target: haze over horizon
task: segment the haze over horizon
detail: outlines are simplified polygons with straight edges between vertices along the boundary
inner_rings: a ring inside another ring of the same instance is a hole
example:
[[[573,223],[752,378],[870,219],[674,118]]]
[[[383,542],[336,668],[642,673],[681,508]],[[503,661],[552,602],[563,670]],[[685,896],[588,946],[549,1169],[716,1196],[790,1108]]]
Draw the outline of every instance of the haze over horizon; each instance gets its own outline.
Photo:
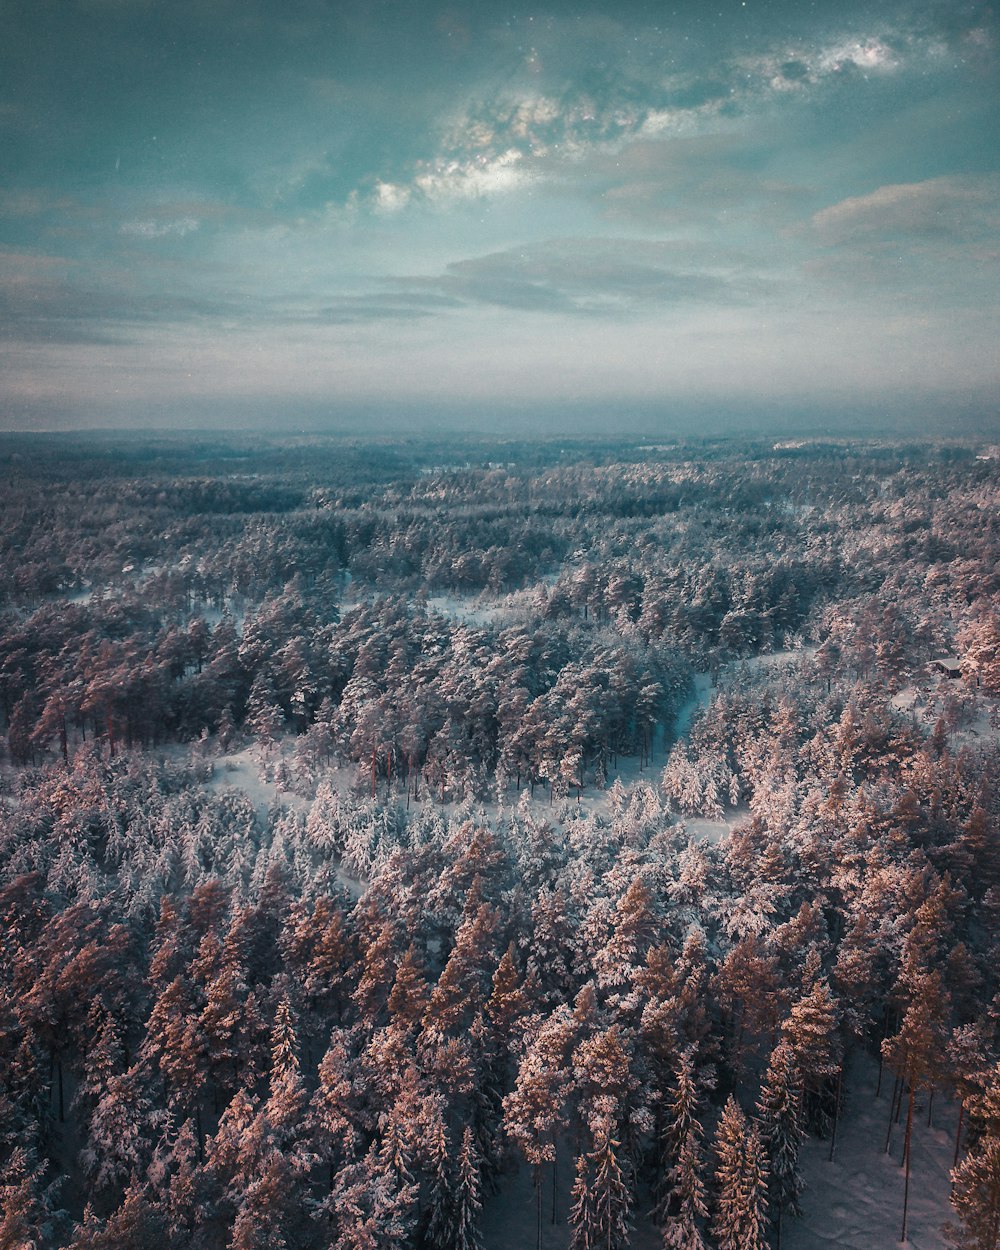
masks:
[[[116,427],[406,428],[595,429],[613,425],[747,428],[766,417],[774,428],[897,429],[939,435],[995,429],[1000,386],[999,22],[989,4],[848,4],[729,0],[708,4],[476,4],[231,0],[14,0],[5,7],[0,63],[0,429]]]

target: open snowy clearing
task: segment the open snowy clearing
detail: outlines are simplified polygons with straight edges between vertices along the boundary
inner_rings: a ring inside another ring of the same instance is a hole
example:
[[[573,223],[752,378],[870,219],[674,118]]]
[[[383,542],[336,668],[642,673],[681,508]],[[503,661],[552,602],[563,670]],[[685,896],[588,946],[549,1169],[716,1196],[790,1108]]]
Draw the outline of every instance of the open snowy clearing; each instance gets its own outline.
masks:
[[[883,1250],[900,1245],[905,1178],[901,1163],[905,1127],[905,1105],[898,1125],[894,1125],[889,1155],[884,1152],[892,1086],[891,1075],[885,1074],[880,1099],[872,1097],[877,1084],[877,1065],[870,1055],[857,1056],[845,1078],[845,1104],[833,1163],[829,1163],[829,1143],[808,1139],[802,1148],[802,1168],[807,1187],[802,1197],[802,1219],[785,1221],[782,1231],[782,1250]],[[938,1095],[934,1102],[932,1127],[927,1126],[927,1095],[918,1096],[913,1122],[907,1246],[915,1250],[944,1250],[943,1225],[954,1216],[948,1198],[958,1109]]]
[[[889,1250],[904,1244],[912,1250],[945,1250],[944,1224],[952,1218],[949,1196],[957,1110],[953,1104],[936,1097],[932,1127],[928,1127],[926,1094],[919,1099],[913,1125],[913,1160],[911,1176],[907,1242],[900,1242],[905,1177],[901,1165],[906,1110],[893,1130],[889,1155],[884,1150],[893,1080],[884,1080],[880,1099],[874,1099],[878,1067],[870,1055],[862,1055],[852,1061],[845,1084],[845,1103],[833,1162],[829,1161],[830,1141],[805,1140],[800,1159],[806,1187],[802,1197],[802,1216],[782,1221],[782,1250]],[[484,1202],[483,1227],[485,1250],[532,1250],[536,1243],[536,1201],[530,1169],[522,1165],[502,1180],[501,1192]],[[567,1250],[571,1233],[567,1219],[571,1204],[572,1166],[567,1149],[558,1165],[556,1223],[552,1222],[552,1168],[546,1168],[543,1184],[542,1250]],[[644,1209],[649,1195],[644,1195],[643,1206],[632,1212],[632,1250],[659,1250],[663,1241]]]

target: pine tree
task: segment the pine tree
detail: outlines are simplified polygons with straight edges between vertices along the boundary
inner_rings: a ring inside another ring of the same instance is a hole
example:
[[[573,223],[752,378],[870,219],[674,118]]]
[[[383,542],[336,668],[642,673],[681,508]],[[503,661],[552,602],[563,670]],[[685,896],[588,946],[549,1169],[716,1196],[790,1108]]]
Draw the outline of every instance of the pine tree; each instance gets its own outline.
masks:
[[[803,1187],[802,1177],[798,1165],[799,1153],[804,1132],[801,1121],[801,1081],[790,1046],[782,1041],[773,1051],[758,1103],[761,1134],[769,1161],[769,1200],[777,1231],[777,1243],[780,1249],[781,1221],[785,1211],[800,1215],[798,1199]]]
[[[451,1250],[484,1250],[480,1232],[480,1168],[472,1129],[466,1125],[459,1157],[457,1181],[455,1193],[454,1235]]]
[[[567,1054],[573,1033],[573,1017],[566,1006],[556,1009],[548,1019],[540,1023],[521,1060],[514,1090],[504,1098],[504,1124],[507,1133],[517,1144],[534,1171],[536,1194],[537,1244],[541,1246],[542,1165],[555,1160],[557,1133],[565,1118],[565,1104],[572,1087]]]
[[[914,1102],[917,1089],[932,1088],[941,1077],[946,1044],[945,1032],[949,1001],[940,973],[934,971],[918,977],[915,981],[912,998],[896,1035],[882,1042],[882,1051],[887,1063],[896,1071],[900,1080],[908,1091],[907,1113],[904,1146],[905,1177],[901,1240],[906,1240],[911,1163],[911,1142]]]
[[[802,1080],[804,1123],[813,1131],[825,1136],[831,1123],[831,1084],[839,1065],[836,1003],[825,978],[819,978],[792,1006],[788,1017],[782,1027],[783,1037],[789,1048]]]
[[[52,1187],[46,1189],[44,1182],[45,1166],[38,1163],[35,1151],[21,1145],[16,1147],[5,1160],[3,1173],[0,1177],[0,1250],[33,1250],[38,1246],[49,1243],[55,1221],[52,1203]]]
[[[430,997],[425,971],[415,945],[411,943],[397,969],[393,986],[387,1005],[390,1017],[405,1028],[415,1028],[427,1009]]]
[[[308,1119],[312,1145],[317,1157],[326,1163],[331,1184],[334,1174],[343,1164],[354,1161],[360,1136],[358,1127],[363,1086],[355,1074],[355,1065],[349,1053],[347,1036],[343,1030],[335,1030],[331,1036],[330,1044],[319,1067],[317,1088],[313,1094]]]
[[[996,1250],[1000,1245],[1000,1062],[984,1072],[980,1092],[968,1098],[969,1117],[976,1130],[966,1157],[952,1171],[952,1201],[961,1221],[961,1228],[952,1233],[952,1244],[960,1250]]]
[[[765,1250],[767,1244],[766,1231],[766,1215],[768,1172],[764,1146],[756,1125],[748,1122],[734,1098],[730,1096],[723,1111],[716,1135],[715,1148],[717,1160],[716,1179],[717,1186],[716,1209],[713,1228],[719,1250]]]
[[[451,1250],[455,1233],[455,1196],[447,1132],[439,1104],[436,1110],[430,1129],[430,1140],[426,1143],[430,1159],[431,1172],[425,1230],[423,1243],[427,1250]]]
[[[705,1244],[701,1229],[708,1216],[705,1189],[702,1174],[704,1161],[700,1144],[700,1127],[694,1121],[680,1147],[675,1165],[670,1174],[671,1183],[669,1209],[664,1228],[663,1250],[705,1250]]]
[[[681,1149],[694,1131],[696,1139],[700,1138],[702,1127],[696,1116],[700,1099],[694,1064],[694,1047],[687,1047],[677,1058],[675,1066],[674,1086],[668,1097],[657,1153],[653,1216],[659,1228],[666,1228],[673,1199],[675,1181],[674,1171],[679,1161]]]
[[[620,1144],[612,1135],[612,1118],[606,1115],[596,1127],[593,1149],[578,1158],[576,1178],[572,1190],[573,1202],[570,1215],[572,1231],[569,1250],[621,1250],[629,1244],[629,1214],[631,1203],[631,1193],[617,1154]]]

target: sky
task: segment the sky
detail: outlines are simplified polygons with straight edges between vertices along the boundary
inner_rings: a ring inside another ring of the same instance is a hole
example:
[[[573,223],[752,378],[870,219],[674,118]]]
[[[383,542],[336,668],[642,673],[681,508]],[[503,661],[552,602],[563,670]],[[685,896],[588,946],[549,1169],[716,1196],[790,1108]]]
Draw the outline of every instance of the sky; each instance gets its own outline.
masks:
[[[996,423],[1000,387],[1000,22],[979,0],[890,4],[781,0],[521,5],[400,0],[6,0],[0,6],[0,429],[253,425],[278,430],[354,423],[363,431],[452,422],[490,428],[619,430],[762,420],[892,424],[936,434]]]

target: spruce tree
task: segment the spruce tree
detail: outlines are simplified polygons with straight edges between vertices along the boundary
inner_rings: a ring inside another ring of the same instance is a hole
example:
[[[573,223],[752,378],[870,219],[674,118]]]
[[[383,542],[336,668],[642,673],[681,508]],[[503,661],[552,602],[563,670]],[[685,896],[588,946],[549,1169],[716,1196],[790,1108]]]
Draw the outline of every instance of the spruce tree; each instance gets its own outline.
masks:
[[[454,1242],[455,1222],[455,1191],[450,1160],[447,1132],[439,1106],[430,1127],[429,1151],[431,1172],[426,1221],[423,1243],[427,1250],[451,1250]]]
[[[466,1126],[459,1156],[457,1181],[455,1195],[454,1230],[452,1245],[453,1250],[483,1250],[480,1228],[480,1168],[473,1134],[470,1127]]]
[[[613,1139],[611,1117],[605,1117],[596,1128],[594,1147],[590,1152],[578,1158],[576,1179],[572,1188],[573,1203],[570,1215],[570,1222],[573,1230],[569,1250],[621,1250],[629,1244],[629,1216],[631,1197],[628,1182],[616,1155],[621,1143]]]
[[[717,1161],[716,1175],[717,1191],[713,1231],[719,1250],[766,1250],[766,1217],[768,1171],[764,1146],[756,1125],[748,1122],[734,1098],[729,1096],[717,1130],[715,1145]]]
[[[838,1070],[839,1063],[836,1003],[825,978],[820,978],[793,1004],[788,1017],[782,1027],[783,1036],[791,1051],[802,1080],[803,1123],[812,1131],[825,1136],[832,1122],[832,1100],[831,1083]]]
[[[801,1116],[801,1080],[790,1046],[782,1041],[772,1054],[758,1103],[761,1134],[769,1161],[769,1202],[777,1230],[777,1243],[780,1248],[782,1215],[787,1211],[795,1215],[800,1214],[798,1199],[804,1185],[798,1163],[801,1144],[804,1134]]]
[[[701,1231],[708,1214],[705,1189],[702,1173],[704,1163],[700,1141],[700,1125],[694,1120],[681,1144],[676,1163],[670,1174],[671,1183],[669,1207],[670,1214],[666,1217],[663,1242],[664,1250],[705,1250],[705,1242]]]
[[[966,1156],[952,1171],[952,1201],[961,1221],[961,1228],[952,1233],[952,1243],[960,1250],[997,1250],[1000,1245],[1000,1062],[983,1072],[982,1092],[968,1097],[970,1122],[974,1129],[972,1143]]]

